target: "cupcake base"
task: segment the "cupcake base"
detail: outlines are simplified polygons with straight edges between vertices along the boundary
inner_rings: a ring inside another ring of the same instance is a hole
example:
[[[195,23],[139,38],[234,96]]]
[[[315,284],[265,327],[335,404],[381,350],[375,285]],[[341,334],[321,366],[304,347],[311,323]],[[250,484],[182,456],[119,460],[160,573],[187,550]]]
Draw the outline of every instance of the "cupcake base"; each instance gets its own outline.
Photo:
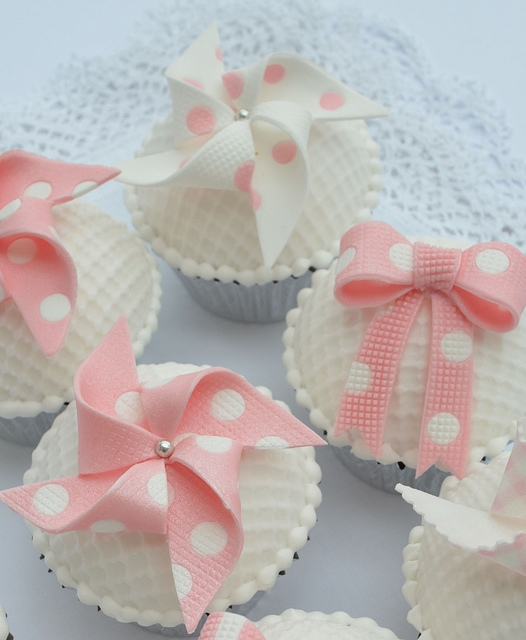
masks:
[[[17,444],[32,446],[36,446],[45,432],[49,429],[57,416],[67,407],[68,403],[64,403],[62,407],[56,412],[42,412],[35,416],[31,417],[24,417],[18,416],[14,418],[6,418],[0,417],[0,438],[4,439]]]
[[[189,293],[196,302],[214,314],[234,321],[262,323],[278,322],[284,320],[288,311],[296,305],[297,295],[302,288],[309,286],[312,273],[310,270],[298,277],[291,277],[278,281],[274,281],[261,285],[257,284],[246,286],[236,282],[223,282],[216,280],[206,280],[202,278],[185,276],[181,271],[176,269],[176,273]]]
[[[443,481],[450,473],[433,467],[415,479],[416,470],[401,462],[390,464],[382,464],[374,460],[364,460],[354,455],[349,447],[332,447],[332,448],[337,458],[357,477],[364,482],[378,489],[391,493],[396,493],[395,486],[399,483],[424,491],[433,495],[438,495]]]

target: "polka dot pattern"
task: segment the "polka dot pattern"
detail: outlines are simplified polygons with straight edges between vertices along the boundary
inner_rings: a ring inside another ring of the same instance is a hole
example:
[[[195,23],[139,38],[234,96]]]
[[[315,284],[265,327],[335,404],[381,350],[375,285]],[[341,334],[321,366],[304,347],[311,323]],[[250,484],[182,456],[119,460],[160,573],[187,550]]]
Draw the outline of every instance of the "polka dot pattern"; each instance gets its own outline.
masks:
[[[121,532],[126,530],[126,526],[122,522],[115,520],[108,519],[106,520],[101,520],[94,523],[90,526],[90,530],[97,533],[116,533]]]
[[[42,515],[52,517],[61,514],[67,507],[69,503],[69,493],[65,488],[57,484],[48,484],[38,489],[33,498],[33,505],[36,511]]]
[[[232,421],[241,417],[245,410],[245,402],[241,394],[234,390],[230,389],[224,389],[217,392],[212,398],[210,408],[210,413],[212,417],[219,421]]]
[[[172,573],[174,582],[179,599],[184,599],[190,592],[192,588],[193,584],[192,577],[190,573],[184,566],[177,564],[172,564]]]
[[[226,531],[219,523],[213,522],[204,522],[197,525],[192,531],[190,537],[190,543],[195,552],[204,556],[213,556],[222,552],[226,546],[228,541],[228,536]]]
[[[349,373],[345,388],[348,392],[353,394],[366,392],[371,384],[372,377],[372,373],[370,368],[367,364],[355,361],[353,361],[350,367]]]
[[[201,82],[200,82],[194,78],[184,78],[183,81],[198,89],[203,90],[204,90],[204,88]]]
[[[241,164],[237,169],[234,176],[234,182],[235,186],[238,190],[243,192],[250,193],[251,191],[251,186],[252,178],[254,171],[255,167],[255,163],[252,161],[248,161]]]
[[[389,257],[392,263],[403,271],[410,272],[413,270],[413,248],[411,245],[403,243],[398,243],[391,246],[389,250]]]
[[[53,294],[43,299],[41,303],[39,311],[42,318],[49,322],[57,322],[66,318],[71,311],[71,304],[67,296],[60,294]]]
[[[116,416],[127,422],[140,423],[145,419],[144,409],[141,400],[140,393],[136,391],[130,391],[123,394],[117,398],[114,408]]]
[[[337,267],[337,274],[339,274],[345,270],[353,261],[356,255],[356,249],[353,247],[349,247],[341,254],[338,260]]]
[[[255,447],[257,449],[280,449],[287,448],[289,445],[287,441],[277,436],[267,436],[256,442]]]
[[[149,480],[147,486],[148,494],[155,503],[161,506],[168,507],[173,501],[175,496],[173,488],[167,482],[166,473],[162,472],[152,476]]]
[[[457,418],[453,415],[446,412],[436,414],[436,415],[431,418],[426,426],[427,433],[430,439],[437,445],[445,445],[449,444],[455,440],[460,432],[460,424]]]
[[[291,141],[282,141],[275,144],[272,150],[272,156],[275,162],[279,164],[287,164],[293,161],[295,157],[297,152],[297,148],[295,143]]]
[[[250,191],[251,206],[254,212],[258,211],[261,206],[262,200],[261,194],[256,190],[252,188]]]
[[[31,197],[41,199],[47,199],[51,195],[52,191],[52,186],[49,182],[41,181],[40,182],[36,182],[31,185],[27,187],[23,194],[23,197]]]
[[[0,221],[4,220],[13,214],[18,210],[21,205],[21,201],[18,199],[12,201],[3,207],[0,211]]]
[[[229,95],[232,100],[236,100],[242,95],[244,88],[244,78],[241,72],[237,71],[233,71],[224,74],[222,78],[224,85]]]
[[[441,340],[440,347],[442,355],[451,362],[462,362],[471,356],[473,348],[473,343],[471,337],[463,331],[454,331],[445,334]]]
[[[345,99],[343,95],[333,92],[327,92],[320,97],[319,103],[320,107],[325,110],[333,111],[338,109],[342,107],[345,103]]]
[[[502,251],[494,249],[487,249],[482,251],[476,256],[475,263],[478,268],[485,273],[490,274],[497,274],[505,272],[509,268],[510,262],[508,256]]]
[[[195,135],[204,135],[210,133],[214,130],[216,122],[215,116],[212,110],[206,106],[201,105],[190,108],[186,118],[186,125],[189,131]]]
[[[274,85],[277,84],[283,80],[286,74],[286,71],[284,66],[280,64],[271,64],[266,67],[264,74],[264,82]]]
[[[231,449],[233,442],[230,438],[214,436],[197,436],[196,441],[199,447],[205,451],[213,453],[225,453]]]
[[[8,248],[7,253],[8,260],[13,264],[21,265],[30,262],[35,257],[37,250],[36,242],[30,238],[19,238],[11,243]]]

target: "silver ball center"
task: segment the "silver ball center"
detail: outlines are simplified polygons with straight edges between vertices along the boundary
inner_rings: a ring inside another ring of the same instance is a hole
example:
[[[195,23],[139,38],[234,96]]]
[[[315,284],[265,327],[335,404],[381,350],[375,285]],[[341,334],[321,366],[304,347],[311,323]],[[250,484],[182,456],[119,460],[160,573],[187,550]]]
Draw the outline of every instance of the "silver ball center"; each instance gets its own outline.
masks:
[[[248,110],[244,109],[239,109],[234,116],[235,120],[244,120],[249,118],[250,117],[250,113]]]
[[[174,447],[170,441],[166,440],[160,440],[156,446],[156,453],[159,457],[163,458],[167,458],[173,453]]]

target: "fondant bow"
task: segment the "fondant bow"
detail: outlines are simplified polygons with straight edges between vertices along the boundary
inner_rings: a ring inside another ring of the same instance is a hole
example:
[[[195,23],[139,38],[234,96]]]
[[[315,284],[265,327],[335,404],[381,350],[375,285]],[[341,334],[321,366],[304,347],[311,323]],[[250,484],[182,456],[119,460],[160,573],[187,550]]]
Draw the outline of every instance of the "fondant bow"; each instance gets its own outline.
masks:
[[[351,368],[341,401],[334,433],[338,435],[352,428],[358,428],[377,459],[380,455],[386,415],[400,362],[412,325],[427,292],[431,295],[432,311],[429,364],[417,470],[418,476],[436,462],[441,462],[458,477],[463,477],[467,462],[471,418],[473,325],[495,332],[507,332],[515,327],[526,304],[526,257],[516,248],[501,242],[482,243],[465,250],[438,247],[419,242],[412,243],[386,223],[374,221],[358,224],[343,235],[335,285],[335,296],[345,306],[374,307],[391,303],[389,307],[380,308],[369,325]]]
[[[486,511],[466,506],[401,485],[395,487],[423,518],[425,522],[435,527],[439,533],[445,536],[451,544],[471,553],[476,553],[505,567],[526,576],[526,444],[525,430],[526,422],[524,418],[519,420],[517,436],[498,491],[490,511]]]
[[[194,43],[165,71],[173,101],[173,149],[116,164],[123,171],[119,179],[128,183],[145,186],[173,183],[181,186],[237,190],[247,193],[255,215],[260,244],[265,266],[272,266],[290,237],[303,207],[309,189],[309,164],[307,146],[312,122],[318,120],[360,119],[387,115],[387,111],[381,106],[351,90],[316,66],[293,54],[274,54],[246,68],[225,73],[221,55],[216,24],[212,23]]]
[[[11,151],[0,155],[0,300],[12,297],[31,332],[47,357],[59,351],[65,339],[70,322],[76,297],[77,280],[75,266],[70,256],[62,244],[54,227],[52,209],[54,205],[66,202],[80,196],[117,175],[117,170],[100,166],[79,165],[50,160],[22,151]]]
[[[139,531],[166,534],[175,587],[187,629],[193,631],[207,606],[235,565],[243,547],[240,500],[237,484],[240,459],[243,448],[270,449],[323,444],[322,440],[292,415],[256,390],[241,377],[225,369],[211,368],[181,376],[158,386],[139,383],[126,320],[122,318],[94,352],[78,369],[74,382],[79,432],[78,476],[52,480],[0,492],[0,499],[40,528],[52,533],[74,530],[90,530],[98,532]]]
[[[243,616],[227,612],[214,612],[209,615],[200,633],[199,640],[265,640],[264,636],[255,624]]]

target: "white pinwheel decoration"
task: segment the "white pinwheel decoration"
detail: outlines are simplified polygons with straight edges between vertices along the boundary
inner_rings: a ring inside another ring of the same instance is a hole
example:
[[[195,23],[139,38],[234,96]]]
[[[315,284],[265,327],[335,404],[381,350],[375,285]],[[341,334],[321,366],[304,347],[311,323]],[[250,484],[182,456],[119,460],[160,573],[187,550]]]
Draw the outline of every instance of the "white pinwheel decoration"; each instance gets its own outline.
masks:
[[[187,187],[237,190],[248,193],[255,216],[260,244],[265,266],[272,266],[287,242],[299,218],[309,190],[309,162],[307,146],[312,123],[319,120],[361,119],[388,115],[385,108],[353,91],[318,67],[294,54],[276,53],[240,70],[224,72],[216,24],[212,23],[190,47],[166,71],[173,103],[173,149],[144,156],[115,165],[122,171],[119,180],[138,186],[149,186],[171,184]]]

